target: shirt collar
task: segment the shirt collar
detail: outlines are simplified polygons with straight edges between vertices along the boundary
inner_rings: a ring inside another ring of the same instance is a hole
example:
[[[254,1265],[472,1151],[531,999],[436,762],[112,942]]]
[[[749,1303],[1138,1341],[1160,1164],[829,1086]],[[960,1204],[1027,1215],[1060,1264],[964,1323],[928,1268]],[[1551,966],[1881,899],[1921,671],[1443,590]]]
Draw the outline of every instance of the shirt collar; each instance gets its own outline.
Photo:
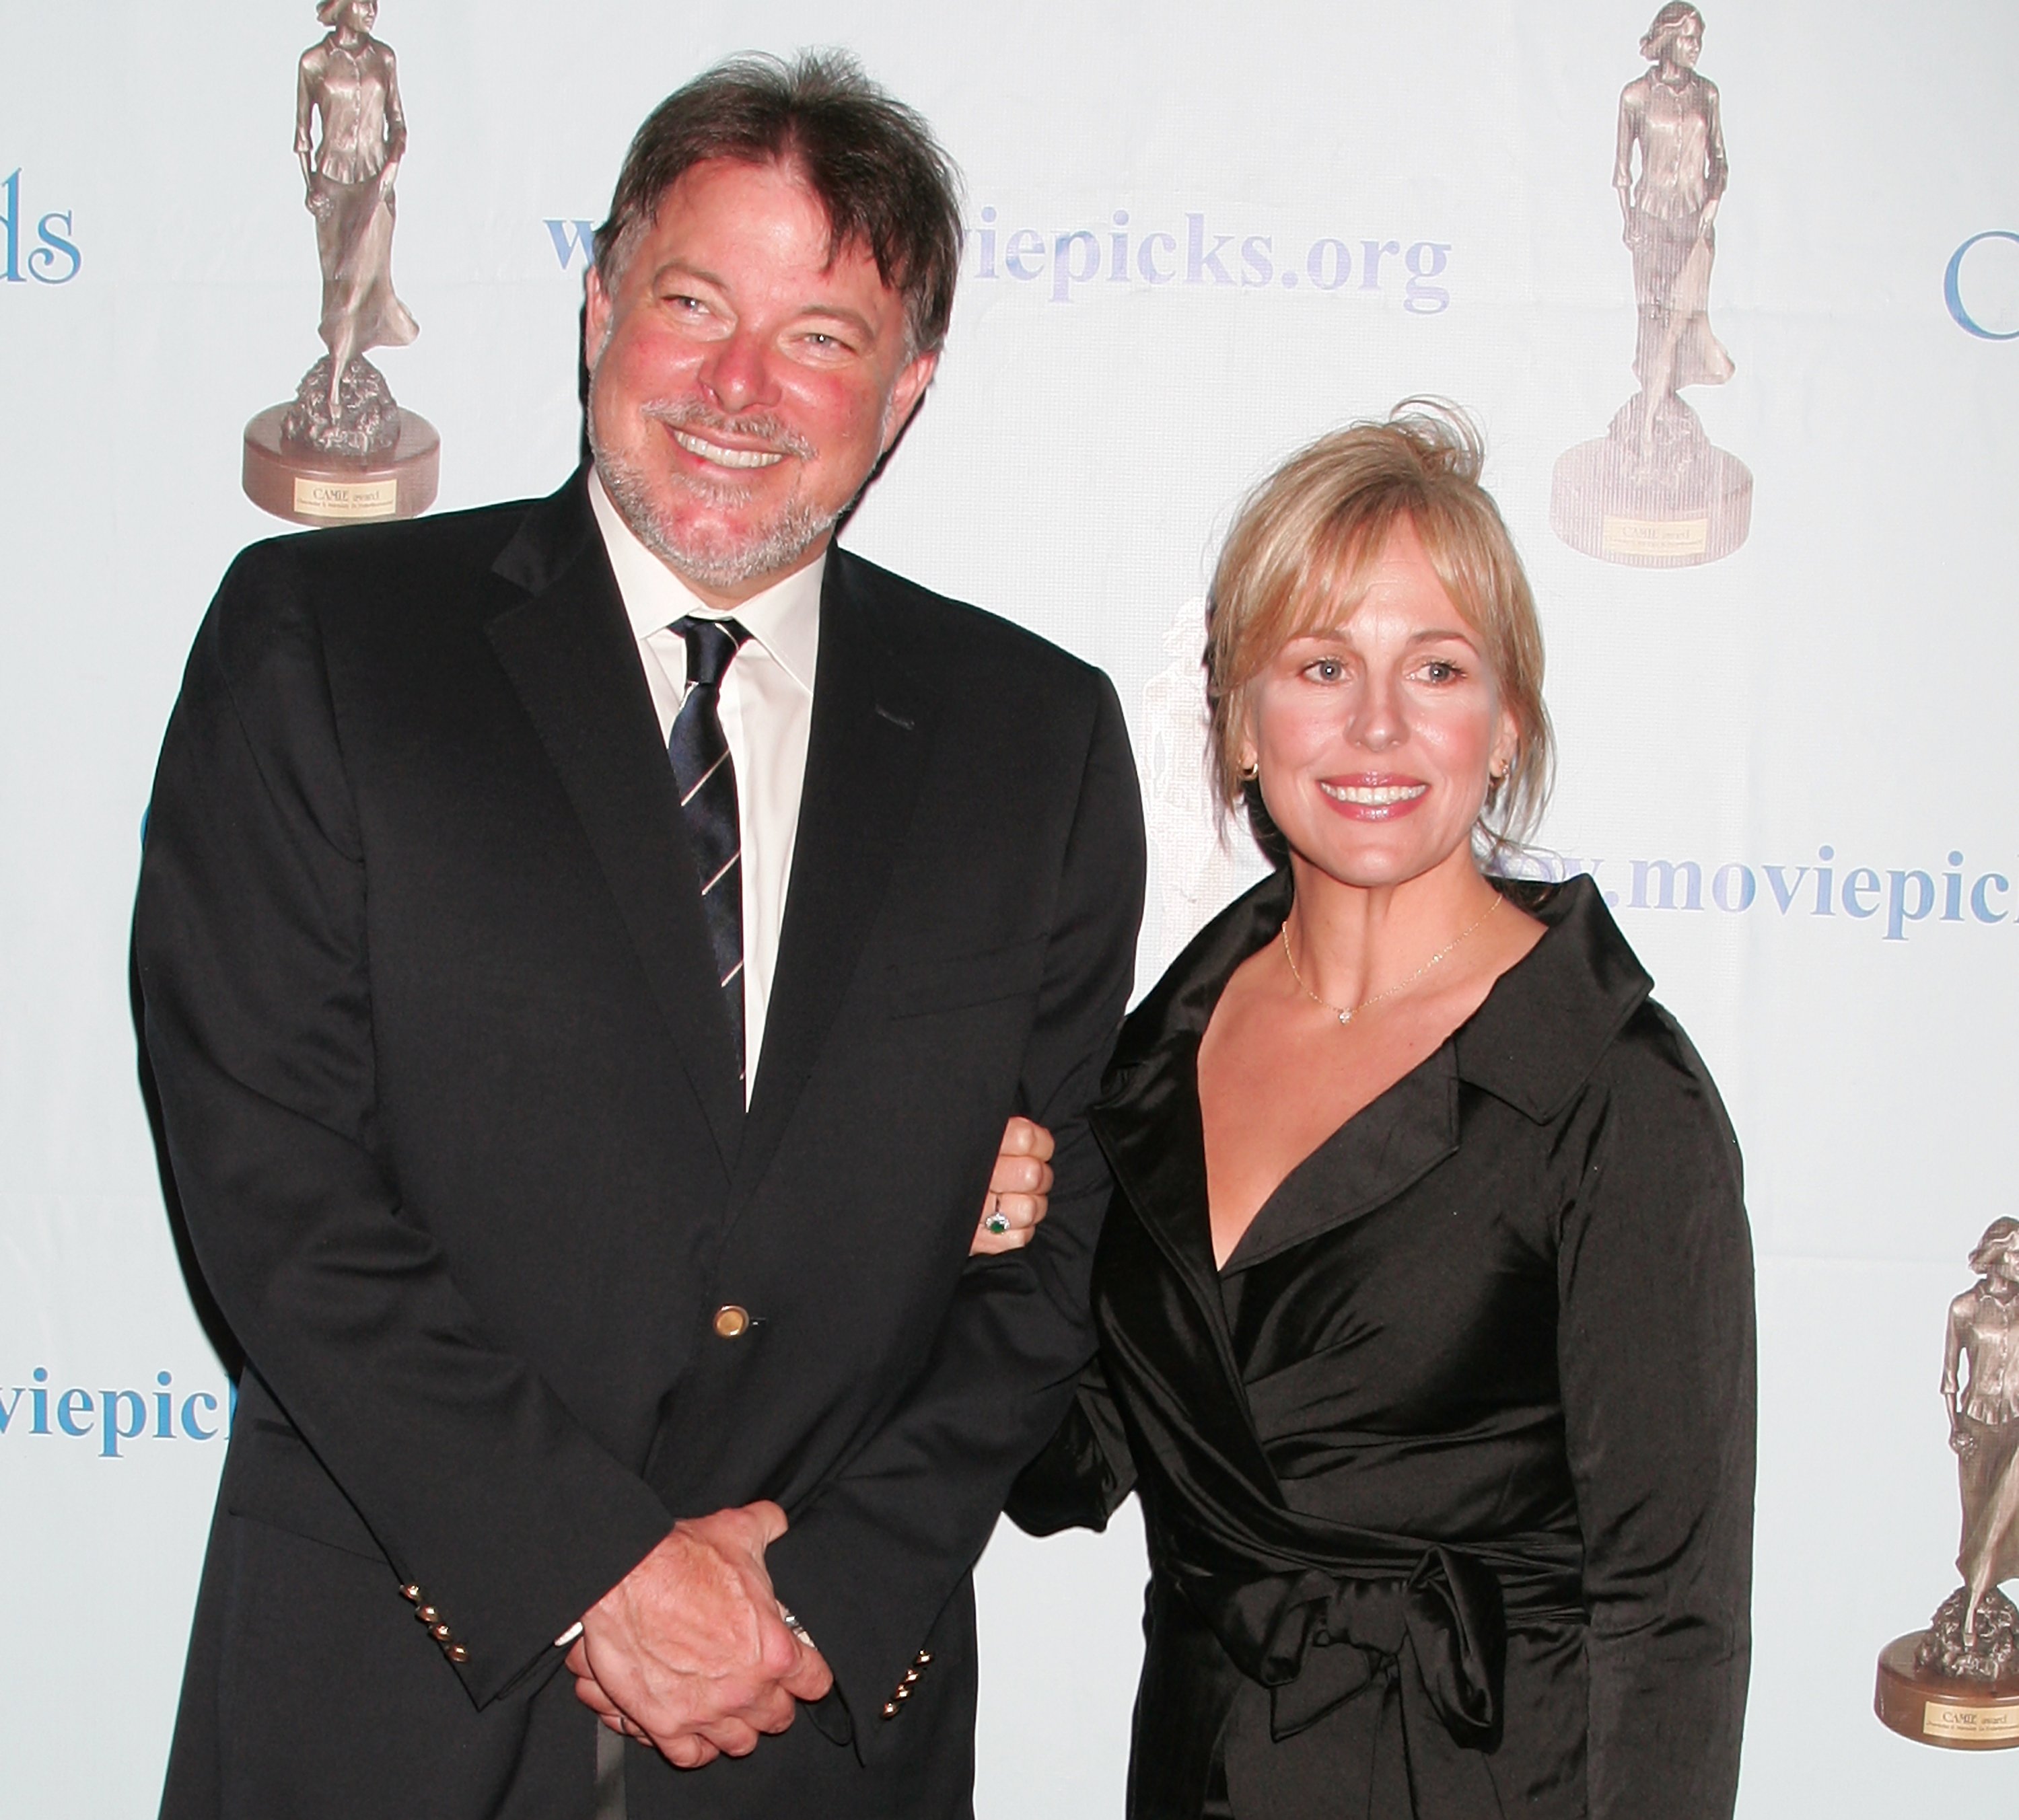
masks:
[[[809,694],[812,691],[817,654],[820,602],[827,553],[727,612],[703,602],[666,564],[639,540],[610,498],[598,473],[592,468],[588,482],[590,501],[634,635],[641,642],[683,617],[735,620]]]

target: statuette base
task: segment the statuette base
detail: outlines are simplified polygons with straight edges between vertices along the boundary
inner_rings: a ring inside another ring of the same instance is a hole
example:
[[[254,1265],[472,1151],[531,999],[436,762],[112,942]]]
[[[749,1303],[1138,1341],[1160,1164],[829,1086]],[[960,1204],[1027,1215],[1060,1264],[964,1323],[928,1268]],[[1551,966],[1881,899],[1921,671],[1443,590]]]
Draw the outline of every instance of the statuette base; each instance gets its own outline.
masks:
[[[1916,1665],[1929,1634],[1923,1631],[1898,1637],[1879,1653],[1874,1712],[1890,1730],[1916,1742],[1952,1750],[1985,1750],[2019,1748],[2019,1674],[1991,1681],[1953,1677]]]
[[[297,405],[292,401],[263,411],[248,424],[245,434],[242,479],[245,495],[264,511],[295,523],[321,526],[417,516],[433,502],[438,490],[440,436],[432,425],[411,410],[400,409],[398,439],[389,452],[360,458],[321,453],[285,435],[285,420]]]
[[[1618,413],[1606,436],[1574,447],[1559,458],[1553,470],[1550,521],[1556,534],[1575,549],[1600,559],[1629,566],[1670,568],[1702,565],[1731,555],[1743,544],[1749,531],[1753,476],[1742,461],[1710,443],[1693,411],[1670,400],[1658,416],[1654,446],[1644,450],[1640,434],[1644,401],[1637,396]]]

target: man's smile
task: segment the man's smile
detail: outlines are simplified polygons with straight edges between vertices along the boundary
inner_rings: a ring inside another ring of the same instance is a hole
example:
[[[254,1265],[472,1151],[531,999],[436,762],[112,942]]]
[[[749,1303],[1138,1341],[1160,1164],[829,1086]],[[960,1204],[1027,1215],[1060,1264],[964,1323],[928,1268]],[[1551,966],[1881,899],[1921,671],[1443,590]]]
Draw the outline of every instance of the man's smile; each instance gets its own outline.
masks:
[[[734,449],[712,442],[688,430],[676,429],[672,432],[675,441],[683,448],[695,456],[723,467],[741,469],[763,469],[776,465],[785,458],[783,451]]]

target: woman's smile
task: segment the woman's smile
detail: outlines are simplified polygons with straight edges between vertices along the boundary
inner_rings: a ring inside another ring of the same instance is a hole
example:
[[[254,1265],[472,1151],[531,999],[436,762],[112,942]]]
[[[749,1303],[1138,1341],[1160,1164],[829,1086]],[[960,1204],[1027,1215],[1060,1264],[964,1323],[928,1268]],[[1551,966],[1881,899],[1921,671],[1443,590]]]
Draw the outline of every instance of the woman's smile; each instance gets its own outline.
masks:
[[[1416,778],[1370,774],[1360,776],[1316,780],[1317,789],[1340,814],[1359,820],[1393,820],[1412,812],[1429,792],[1429,783]]]

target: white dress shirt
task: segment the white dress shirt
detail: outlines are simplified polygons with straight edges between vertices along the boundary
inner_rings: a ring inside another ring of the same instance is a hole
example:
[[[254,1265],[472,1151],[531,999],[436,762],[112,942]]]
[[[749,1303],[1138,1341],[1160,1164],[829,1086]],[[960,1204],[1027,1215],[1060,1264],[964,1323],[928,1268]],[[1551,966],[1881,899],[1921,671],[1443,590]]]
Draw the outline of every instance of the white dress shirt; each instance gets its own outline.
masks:
[[[756,1084],[792,866],[806,768],[818,642],[820,599],[825,555],[727,612],[704,604],[630,530],[593,469],[589,485],[591,502],[639,649],[641,664],[658,717],[662,740],[667,740],[687,689],[687,650],[683,636],[667,628],[683,617],[736,620],[750,635],[726,671],[719,695],[720,718],[735,774],[740,831],[746,1104]]]

